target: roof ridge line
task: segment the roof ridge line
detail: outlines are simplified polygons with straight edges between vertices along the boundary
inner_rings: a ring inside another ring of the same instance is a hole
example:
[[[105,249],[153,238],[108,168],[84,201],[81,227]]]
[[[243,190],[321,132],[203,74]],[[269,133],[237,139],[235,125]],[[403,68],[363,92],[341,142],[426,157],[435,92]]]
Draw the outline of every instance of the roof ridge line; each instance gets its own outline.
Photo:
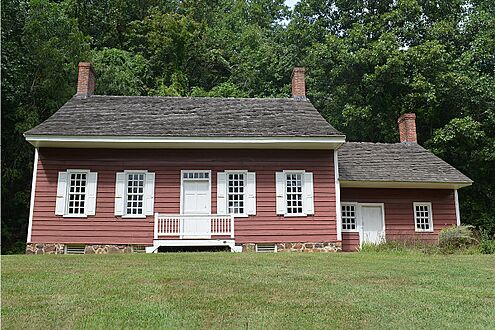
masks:
[[[411,145],[412,143],[393,142],[378,142],[360,141],[347,141],[346,144],[365,144],[384,145]],[[414,143],[416,145],[420,145],[415,143]]]
[[[200,96],[201,97],[195,96],[170,96],[148,95],[145,96],[141,95],[105,95],[93,94],[85,99],[97,98],[101,97],[122,98],[151,98],[174,99],[216,99],[221,100],[219,99],[226,100],[281,100],[288,101],[301,102],[301,100],[296,100],[290,97],[285,98],[281,97],[218,97],[204,96],[206,97]],[[305,101],[310,103],[309,98],[303,101]],[[72,96],[75,97],[76,95]]]

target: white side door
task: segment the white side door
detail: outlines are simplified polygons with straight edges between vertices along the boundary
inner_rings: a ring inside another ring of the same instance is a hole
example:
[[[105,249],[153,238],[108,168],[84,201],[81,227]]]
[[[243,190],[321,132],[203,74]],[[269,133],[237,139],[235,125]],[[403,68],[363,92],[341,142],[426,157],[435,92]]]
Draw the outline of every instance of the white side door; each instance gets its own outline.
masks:
[[[375,205],[367,204],[365,205],[361,205],[361,223],[362,221],[361,243],[368,243],[377,244],[381,243],[385,241],[384,214],[383,205],[377,204]]]
[[[183,214],[200,215],[204,214],[209,216],[210,210],[210,187],[208,180],[192,180],[190,181],[183,181],[183,203],[182,208]],[[183,223],[183,227],[184,233],[183,238],[211,238],[211,230],[209,217],[193,216],[189,218],[185,217]]]

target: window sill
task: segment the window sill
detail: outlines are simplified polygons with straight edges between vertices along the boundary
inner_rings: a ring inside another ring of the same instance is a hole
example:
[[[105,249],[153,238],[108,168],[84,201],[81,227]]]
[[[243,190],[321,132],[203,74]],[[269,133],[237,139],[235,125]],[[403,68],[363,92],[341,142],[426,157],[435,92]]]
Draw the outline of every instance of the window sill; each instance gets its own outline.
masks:
[[[235,218],[247,218],[250,216],[247,214],[233,214],[231,215]]]
[[[144,219],[148,216],[144,215],[124,215],[120,217],[123,219]]]
[[[359,233],[359,230],[355,229],[356,230],[342,229],[341,232],[346,233]]]
[[[89,216],[85,215],[63,215],[63,218],[86,218]]]
[[[432,229],[426,230],[422,230],[416,229],[415,232],[420,233],[432,233],[435,231]]]
[[[287,217],[306,217],[309,215],[305,214],[294,214],[290,213],[292,214],[285,214],[282,216]]]

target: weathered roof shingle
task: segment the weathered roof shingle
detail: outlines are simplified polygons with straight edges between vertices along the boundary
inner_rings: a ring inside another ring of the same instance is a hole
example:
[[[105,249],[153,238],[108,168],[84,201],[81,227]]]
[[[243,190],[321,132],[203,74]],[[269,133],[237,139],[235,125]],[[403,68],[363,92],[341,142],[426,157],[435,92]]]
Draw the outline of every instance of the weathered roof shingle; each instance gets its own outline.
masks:
[[[395,143],[391,144],[381,143],[351,142],[346,142],[339,150],[338,154],[340,179],[347,181],[372,181],[395,182],[454,183],[473,183],[470,179],[452,166],[447,163],[416,143]]]
[[[74,97],[47,120],[24,134],[29,135],[76,136],[139,136],[162,137],[322,137],[343,135],[329,124],[319,113],[309,101],[276,98],[204,98],[170,97],[109,96],[93,95],[87,98]],[[418,182],[457,183],[471,183],[471,180],[453,167],[415,143],[399,143],[393,144],[348,142],[339,149],[339,165],[340,179],[347,181]]]
[[[249,137],[292,136],[309,137],[343,135],[330,125],[319,113],[309,101],[297,101],[292,99],[258,98],[209,98],[163,97],[115,96],[104,96],[94,95],[87,98],[72,98],[46,121],[25,133],[29,135],[94,136],[130,136],[213,137],[217,136],[232,137]]]

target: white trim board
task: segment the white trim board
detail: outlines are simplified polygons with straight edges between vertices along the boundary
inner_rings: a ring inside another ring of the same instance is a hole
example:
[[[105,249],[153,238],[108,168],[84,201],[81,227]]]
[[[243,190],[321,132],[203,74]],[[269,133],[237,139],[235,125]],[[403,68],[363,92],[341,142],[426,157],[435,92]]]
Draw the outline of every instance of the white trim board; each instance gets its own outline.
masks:
[[[415,182],[393,181],[358,181],[340,180],[341,187],[346,188],[393,188],[402,189],[400,188],[408,189],[412,188],[421,189],[457,189],[468,186],[473,184],[470,182],[449,183],[433,182]]]
[[[458,193],[458,189],[454,190],[455,207],[456,213],[456,222],[457,226],[459,226],[461,225],[460,212],[459,202]]]
[[[25,135],[26,140],[35,147],[84,148],[140,148],[147,149],[160,148],[219,149],[313,149],[330,150],[338,148],[345,142],[345,135],[338,135],[326,137],[175,137],[121,136],[73,136],[39,135]]]
[[[336,214],[337,236],[337,240],[342,240],[342,225],[341,206],[340,185],[339,173],[338,156],[338,151],[334,149],[334,165],[335,185],[336,207]]]
[[[31,243],[32,231],[32,226],[34,210],[35,197],[35,193],[37,177],[38,160],[39,160],[38,148],[35,148],[35,151],[33,167],[33,174],[32,179],[31,196],[30,203],[29,220],[27,238],[27,243]]]

